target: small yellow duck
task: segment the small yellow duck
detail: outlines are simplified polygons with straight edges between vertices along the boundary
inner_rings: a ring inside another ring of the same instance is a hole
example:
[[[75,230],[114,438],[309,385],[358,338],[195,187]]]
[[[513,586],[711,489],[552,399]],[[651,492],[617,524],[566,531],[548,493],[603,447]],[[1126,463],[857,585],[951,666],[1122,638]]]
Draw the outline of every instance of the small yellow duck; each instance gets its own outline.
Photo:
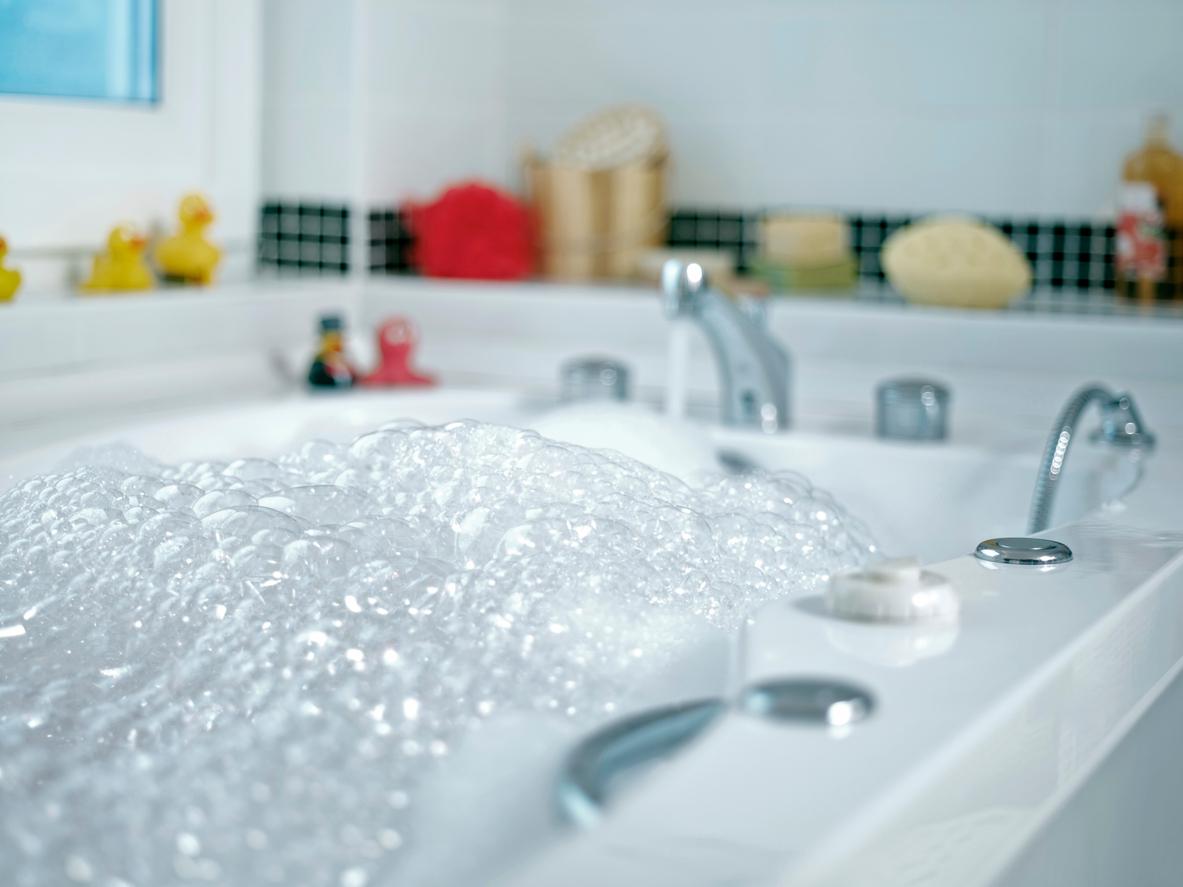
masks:
[[[0,235],[0,302],[12,301],[21,283],[22,277],[19,270],[4,267],[4,261],[8,251],[8,245],[6,239]]]
[[[129,291],[149,289],[155,282],[143,255],[148,239],[133,226],[125,223],[113,228],[108,236],[106,252],[95,255],[91,276],[81,285],[84,291]]]
[[[221,251],[205,238],[204,231],[216,218],[206,200],[201,194],[189,193],[180,201],[178,213],[180,230],[160,243],[155,250],[155,260],[162,273],[169,278],[178,278],[189,283],[203,285],[211,283],[221,256]]]

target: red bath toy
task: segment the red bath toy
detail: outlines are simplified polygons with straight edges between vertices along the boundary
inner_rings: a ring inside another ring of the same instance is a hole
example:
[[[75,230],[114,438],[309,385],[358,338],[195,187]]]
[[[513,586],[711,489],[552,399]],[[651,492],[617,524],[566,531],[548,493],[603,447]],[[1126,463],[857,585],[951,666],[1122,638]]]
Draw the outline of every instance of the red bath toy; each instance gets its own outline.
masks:
[[[418,336],[412,323],[404,317],[394,317],[381,324],[378,329],[379,365],[362,380],[364,385],[381,386],[434,386],[438,382],[433,375],[419,372],[412,368],[412,354],[418,342]]]

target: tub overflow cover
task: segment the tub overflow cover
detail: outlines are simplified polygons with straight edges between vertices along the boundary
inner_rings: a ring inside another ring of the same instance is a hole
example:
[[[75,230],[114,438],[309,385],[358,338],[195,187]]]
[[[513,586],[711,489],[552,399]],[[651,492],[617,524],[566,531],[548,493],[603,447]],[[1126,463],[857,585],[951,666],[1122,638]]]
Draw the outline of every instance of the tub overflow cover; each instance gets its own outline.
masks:
[[[1063,543],[1049,539],[1029,537],[1004,537],[988,539],[978,544],[975,552],[976,558],[993,563],[1044,566],[1065,563],[1073,559],[1072,551]]]

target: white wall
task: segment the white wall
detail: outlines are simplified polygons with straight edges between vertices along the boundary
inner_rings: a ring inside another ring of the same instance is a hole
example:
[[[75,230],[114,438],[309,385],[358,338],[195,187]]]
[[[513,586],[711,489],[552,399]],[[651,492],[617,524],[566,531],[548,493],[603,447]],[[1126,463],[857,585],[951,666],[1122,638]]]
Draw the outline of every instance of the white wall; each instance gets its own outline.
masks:
[[[353,144],[357,141],[351,128],[355,100],[353,62],[360,3],[352,0],[330,3],[325,0],[264,0],[265,35],[263,45],[262,188],[264,195],[297,199],[341,201],[349,196],[353,183]]]
[[[674,148],[673,202],[748,207],[782,204],[894,210],[961,209],[990,213],[1094,215],[1108,210],[1122,157],[1140,142],[1145,119],[1156,108],[1173,112],[1175,133],[1183,137],[1183,3],[1178,0],[442,0],[350,0],[347,7],[362,10],[353,42],[343,37],[326,0],[270,1],[269,14],[307,19],[269,30],[292,66],[312,62],[335,84],[348,55],[355,67],[354,133],[361,155],[332,141],[331,132],[350,115],[329,95],[319,107],[299,76],[269,83],[268,100],[286,108],[283,125],[304,141],[270,140],[281,175],[265,182],[283,193],[331,190],[338,157],[352,157],[361,201],[382,203],[431,194],[447,182],[475,175],[516,186],[519,150],[528,143],[546,147],[573,121],[607,103],[636,100],[650,103],[668,119]],[[289,54],[315,36],[317,54]],[[319,22],[315,35],[297,33],[311,22]]]
[[[800,0],[643,0],[511,0],[509,104],[513,131],[547,143],[589,107],[636,97],[666,114],[675,148],[674,198],[677,202],[748,206],[787,203],[887,209],[964,209],[982,212],[1093,214],[1108,206],[1123,154],[1139,143],[1146,114],[1159,106],[1176,110],[1176,132],[1183,126],[1183,4],[1175,0]]]
[[[388,203],[410,197],[427,199],[443,185],[467,177],[479,177],[509,184],[517,146],[511,141],[507,86],[513,66],[505,31],[514,2],[507,0],[372,0],[366,38],[368,63],[363,84],[367,133],[365,160],[365,194],[372,200]]]
[[[502,22],[507,18],[504,0],[265,0],[264,157],[263,192],[269,197],[287,200],[349,200],[363,207],[430,195],[441,184],[474,175],[505,182],[509,173]]]

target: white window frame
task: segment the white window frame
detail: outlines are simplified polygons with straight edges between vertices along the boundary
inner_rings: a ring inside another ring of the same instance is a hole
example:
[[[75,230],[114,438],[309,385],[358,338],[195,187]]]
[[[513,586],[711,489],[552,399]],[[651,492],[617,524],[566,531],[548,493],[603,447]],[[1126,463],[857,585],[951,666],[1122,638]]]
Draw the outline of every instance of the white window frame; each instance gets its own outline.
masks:
[[[254,238],[259,196],[261,54],[261,0],[160,0],[160,101],[151,105],[7,95],[0,96],[0,233],[7,237],[14,252],[89,249],[99,246],[113,222],[127,219],[146,228],[172,224],[177,202],[183,192],[195,189],[208,193],[218,215],[217,233],[221,240],[248,241]]]

